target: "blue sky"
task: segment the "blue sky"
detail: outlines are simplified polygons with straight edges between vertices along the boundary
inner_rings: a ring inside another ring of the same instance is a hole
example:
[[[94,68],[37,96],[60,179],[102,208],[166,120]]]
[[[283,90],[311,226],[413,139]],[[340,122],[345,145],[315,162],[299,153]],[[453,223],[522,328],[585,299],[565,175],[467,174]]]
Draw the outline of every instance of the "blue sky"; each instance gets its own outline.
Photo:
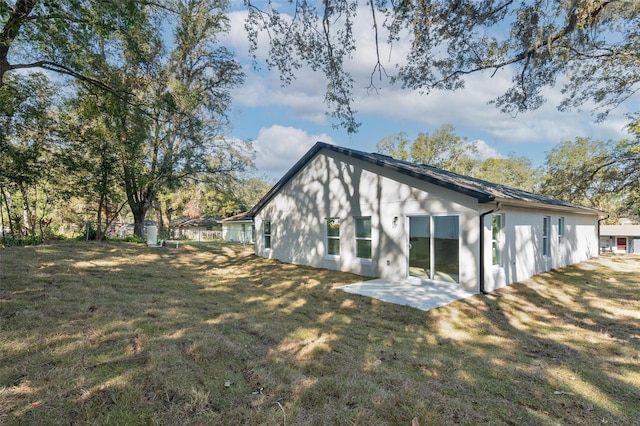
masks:
[[[354,95],[358,121],[362,123],[358,133],[350,135],[343,129],[335,129],[325,113],[324,92],[326,81],[323,76],[308,69],[299,70],[295,83],[282,88],[278,75],[263,68],[255,72],[247,55],[246,33],[243,28],[244,11],[238,11],[231,14],[232,31],[224,41],[232,47],[245,67],[247,78],[245,84],[234,91],[233,126],[230,136],[246,140],[253,140],[256,151],[256,174],[278,179],[318,140],[373,153],[379,139],[405,131],[411,141],[421,132],[431,132],[446,123],[453,125],[456,133],[470,141],[479,140],[482,157],[505,157],[511,153],[530,158],[535,166],[543,165],[546,154],[555,144],[581,136],[604,140],[617,140],[628,136],[624,129],[626,122],[625,113],[640,109],[638,97],[630,100],[613,112],[605,122],[595,124],[588,105],[582,111],[560,112],[556,107],[561,100],[560,86],[545,91],[549,101],[538,110],[513,117],[502,113],[488,102],[505,91],[510,84],[511,70],[502,70],[492,77],[488,74],[476,74],[469,77],[466,88],[455,92],[439,91],[424,95],[379,82],[380,88],[377,94],[366,90],[375,62],[370,23],[363,20],[355,29],[356,37],[361,40],[354,58],[347,65],[355,79]],[[382,63],[390,74],[394,71],[393,61],[403,57],[405,50],[401,42],[390,50],[382,51],[381,57],[390,59],[389,63]]]

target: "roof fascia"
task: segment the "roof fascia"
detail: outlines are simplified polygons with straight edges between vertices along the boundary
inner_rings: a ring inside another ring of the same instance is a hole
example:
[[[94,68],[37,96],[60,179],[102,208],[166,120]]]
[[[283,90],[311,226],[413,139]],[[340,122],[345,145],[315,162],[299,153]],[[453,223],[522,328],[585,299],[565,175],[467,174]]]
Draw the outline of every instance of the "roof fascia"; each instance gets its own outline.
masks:
[[[496,198],[495,201],[499,202],[504,206],[506,206],[542,210],[564,212],[568,212],[586,215],[597,215],[600,217],[605,218],[609,216],[608,213],[597,209],[579,206],[566,206],[520,200],[504,199]]]

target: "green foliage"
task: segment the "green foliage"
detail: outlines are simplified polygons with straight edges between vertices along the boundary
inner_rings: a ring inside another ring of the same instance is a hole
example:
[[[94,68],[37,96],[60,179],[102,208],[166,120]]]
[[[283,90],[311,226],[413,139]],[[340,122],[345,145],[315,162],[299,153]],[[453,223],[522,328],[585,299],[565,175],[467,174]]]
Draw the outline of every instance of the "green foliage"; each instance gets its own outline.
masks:
[[[421,132],[413,142],[409,144],[406,133],[402,132],[396,135],[387,137],[378,142],[377,147],[379,153],[391,156],[396,159],[405,160],[420,164],[424,164],[492,182],[536,193],[539,189],[539,180],[540,172],[534,169],[530,160],[524,157],[516,157],[511,155],[507,158],[495,158],[479,159],[477,141],[468,142],[463,138],[455,134],[453,126],[446,124],[431,134]]]
[[[603,142],[586,138],[577,138],[573,141],[566,141],[558,145],[547,154],[545,174],[541,191],[567,201],[587,205],[610,212],[615,216],[638,218],[640,182],[640,139]]]
[[[202,215],[213,217],[227,217],[248,211],[266,194],[274,183],[257,177],[245,178],[235,175],[224,178],[211,180],[206,183],[187,185],[165,193],[160,196],[161,201],[167,204],[165,211],[170,209],[173,217],[198,217]]]
[[[134,243],[146,243],[146,241],[142,238],[136,236],[130,235],[128,236],[126,236],[120,239],[114,239],[114,241],[118,241]]]
[[[498,0],[457,0],[402,1],[382,0],[371,2],[358,0],[315,2],[285,2],[265,8],[256,1],[246,0],[249,9],[248,28],[253,51],[257,51],[260,32],[268,32],[269,54],[268,65],[279,70],[286,84],[294,79],[295,71],[305,64],[324,73],[328,81],[326,98],[332,115],[351,132],[358,129],[351,106],[353,82],[347,63],[353,54],[359,33],[353,31],[357,12],[368,15],[372,32],[361,37],[374,39],[375,50],[370,53],[373,58],[370,89],[376,89],[375,77],[387,78],[403,87],[427,93],[433,90],[456,90],[464,88],[466,75],[485,72],[494,74],[505,69],[513,72],[512,85],[492,102],[501,110],[512,115],[540,107],[545,101],[544,90],[562,81],[565,98],[559,105],[564,109],[594,104],[598,119],[604,119],[610,110],[629,99],[637,92],[640,79],[640,11],[637,1],[582,0],[576,1],[554,1],[526,0],[518,2]],[[380,45],[386,41],[392,45],[401,41],[408,46],[406,57],[390,66],[398,69],[396,76],[387,74]]]
[[[425,133],[420,133],[412,145],[410,151],[410,155],[413,161],[417,163],[425,164],[463,174],[470,174],[477,154],[477,148],[474,143],[467,143],[466,138],[462,138],[454,133],[454,127],[449,124],[445,124],[431,134]]]
[[[378,152],[391,156],[396,159],[411,161],[415,163],[428,165],[464,174],[470,174],[477,156],[477,148],[474,143],[470,143],[454,133],[454,127],[448,123],[430,134],[421,132],[409,147],[409,153],[406,148],[409,144],[406,133],[402,132],[396,135],[385,138],[378,142],[377,146]]]
[[[408,141],[406,132],[401,132],[397,134],[385,137],[379,141],[376,145],[377,152],[381,154],[387,155],[395,159],[406,161],[410,160],[407,150]]]
[[[506,158],[489,158],[480,162],[473,171],[473,175],[488,181],[520,189],[531,192],[540,192],[540,176],[541,172],[533,167],[531,160],[525,157],[518,157],[510,155]]]
[[[58,176],[58,165],[52,155],[56,138],[51,107],[54,101],[54,94],[47,78],[40,73],[27,76],[10,76],[4,85],[0,86],[0,226],[8,229],[13,238],[21,242],[38,243],[44,238],[43,229],[49,226],[48,216],[55,197],[52,186]]]
[[[105,80],[101,80],[91,69],[106,59],[110,63],[118,63],[127,52],[133,52],[140,57],[149,53],[145,37],[136,37],[148,22],[147,12],[150,8],[148,3],[129,0],[114,2],[97,2],[86,0],[65,0],[61,1],[41,0],[14,0],[0,10],[0,86],[5,80],[5,73],[16,69],[35,68],[44,69],[75,78],[107,90],[116,90]]]
[[[44,237],[40,235],[32,235],[34,236],[29,236],[25,238],[18,238],[2,237],[1,242],[2,240],[2,247],[28,246],[39,245],[44,243],[45,241]]]

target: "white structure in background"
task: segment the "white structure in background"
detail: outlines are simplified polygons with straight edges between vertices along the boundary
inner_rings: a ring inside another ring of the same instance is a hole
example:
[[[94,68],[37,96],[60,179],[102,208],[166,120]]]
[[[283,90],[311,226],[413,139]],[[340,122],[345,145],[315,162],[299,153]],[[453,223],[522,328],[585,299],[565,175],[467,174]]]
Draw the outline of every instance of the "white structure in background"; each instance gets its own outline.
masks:
[[[237,242],[245,244],[253,244],[255,240],[255,229],[253,225],[253,220],[247,216],[247,212],[245,212],[222,220],[222,236],[224,241],[229,242]]]
[[[599,254],[598,220],[606,216],[603,212],[431,167],[400,161],[384,155],[368,153],[318,142],[285,175],[248,214],[254,221],[256,232],[255,251],[257,255],[291,263],[344,271],[391,280],[406,280],[445,283],[473,292],[486,292],[523,280],[541,272],[583,261]]]
[[[640,225],[635,225],[626,223],[628,224],[614,225],[601,225],[600,230],[600,247],[602,251],[617,253],[635,253],[640,254]]]
[[[207,241],[220,240],[222,235],[220,223],[222,219],[206,216],[202,216],[197,218],[177,218],[172,221],[171,226],[173,238],[183,239],[187,239],[195,241]]]
[[[158,243],[157,234],[157,227],[154,225],[149,225],[151,226],[146,226],[147,246],[150,247],[158,247],[161,245]]]

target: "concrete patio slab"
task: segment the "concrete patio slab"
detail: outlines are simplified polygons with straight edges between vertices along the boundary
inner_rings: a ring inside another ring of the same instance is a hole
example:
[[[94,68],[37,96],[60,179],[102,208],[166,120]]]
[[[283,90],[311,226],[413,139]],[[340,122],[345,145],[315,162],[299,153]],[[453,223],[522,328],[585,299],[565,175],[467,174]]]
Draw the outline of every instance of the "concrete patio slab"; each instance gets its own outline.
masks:
[[[335,287],[349,293],[361,295],[396,304],[414,307],[425,311],[446,305],[455,301],[467,298],[478,294],[461,288],[459,284],[455,284],[424,282],[419,283],[410,281],[389,281],[382,279],[375,279],[358,283],[337,287]]]

